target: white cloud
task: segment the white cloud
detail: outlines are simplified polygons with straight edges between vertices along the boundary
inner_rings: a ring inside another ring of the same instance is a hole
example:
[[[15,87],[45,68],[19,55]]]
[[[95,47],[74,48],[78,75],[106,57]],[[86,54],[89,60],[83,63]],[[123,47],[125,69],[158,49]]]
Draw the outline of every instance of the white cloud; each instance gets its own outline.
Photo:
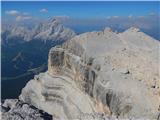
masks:
[[[12,15],[17,22],[19,21],[28,20],[32,18],[32,17],[28,15],[30,14],[26,12],[22,12],[15,10],[8,10],[10,11],[5,11],[6,14],[11,15]]]
[[[28,20],[32,18],[31,16],[17,16],[16,19],[16,21],[21,21]]]
[[[12,10],[4,12],[9,15],[13,15],[14,16],[19,14],[20,12],[16,10]]]
[[[45,13],[49,12],[48,11],[48,10],[44,8],[40,10],[40,12]]]

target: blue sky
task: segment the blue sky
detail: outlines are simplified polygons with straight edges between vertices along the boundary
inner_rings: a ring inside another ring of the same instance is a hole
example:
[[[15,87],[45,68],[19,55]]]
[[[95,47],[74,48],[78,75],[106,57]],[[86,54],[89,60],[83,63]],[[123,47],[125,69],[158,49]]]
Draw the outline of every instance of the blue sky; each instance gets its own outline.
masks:
[[[2,24],[5,23],[5,24],[22,23],[34,23],[43,22],[49,19],[54,17],[58,19],[66,26],[71,28],[77,32],[81,33],[82,32],[105,29],[103,28],[107,27],[111,27],[112,29],[119,30],[123,30],[128,29],[128,28],[133,26],[137,27],[141,29],[150,35],[156,38],[156,39],[160,39],[159,32],[160,24],[160,15],[159,10],[160,10],[159,6],[160,2],[146,1],[140,1],[142,2],[136,1],[130,1],[118,2],[114,1],[88,2],[84,1],[78,2],[68,2],[42,1],[41,2],[21,1],[14,2],[8,1],[3,1],[1,5],[2,9]]]
[[[47,18],[53,16],[67,16],[75,18],[104,18],[108,16],[130,16],[128,15],[137,16],[146,16],[146,15],[154,13],[154,14],[158,14],[158,2],[136,2],[138,1],[132,2],[127,1],[125,2],[79,2],[52,2],[54,1],[46,2],[28,2],[23,1],[19,2],[2,2],[2,20],[4,16],[5,17],[8,19],[11,18],[10,14],[6,14],[6,11],[10,11],[15,10],[22,13],[29,13],[27,14],[33,17],[43,18]]]

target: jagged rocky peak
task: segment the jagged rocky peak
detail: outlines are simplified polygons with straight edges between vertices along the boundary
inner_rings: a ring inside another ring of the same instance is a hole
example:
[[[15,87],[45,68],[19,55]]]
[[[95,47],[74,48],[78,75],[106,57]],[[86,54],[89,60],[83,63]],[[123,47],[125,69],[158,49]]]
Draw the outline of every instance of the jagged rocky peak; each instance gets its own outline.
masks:
[[[132,32],[140,32],[140,29],[137,27],[131,27],[125,31]]]
[[[54,17],[50,19],[49,22],[52,23],[56,24],[60,24],[60,21],[56,18]]]
[[[2,38],[3,43],[8,43],[13,41],[14,40],[18,42],[23,42],[30,41],[36,39],[43,41],[48,41],[46,40],[55,41],[60,40],[65,41],[69,39],[70,39],[75,36],[75,32],[72,30],[63,26],[64,25],[60,23],[60,21],[54,18],[53,19],[42,23],[37,23],[37,25],[34,25],[36,26],[29,29],[28,27],[19,25],[15,25],[3,27]],[[6,41],[8,42],[3,42]]]
[[[134,37],[129,37],[131,33],[125,38],[125,32],[120,34],[103,34],[103,30],[99,32],[89,32],[76,36],[62,45],[51,49],[49,53],[48,66],[48,71],[37,75],[34,79],[29,81],[23,89],[19,98],[23,101],[31,104],[53,115],[58,119],[71,119],[75,118],[79,119],[86,114],[96,117],[95,113],[102,113],[106,116],[113,116],[110,118],[106,117],[108,120],[115,116],[119,118],[134,119],[157,119],[159,115],[158,107],[160,103],[159,101],[160,95],[158,69],[158,60],[156,51],[152,48],[159,46],[159,42],[150,38],[143,34],[143,37],[136,36]],[[145,38],[150,39],[149,45]],[[153,83],[156,87],[152,87]],[[140,40],[144,42],[139,42]]]
[[[2,42],[4,40],[8,42],[12,42],[14,40],[18,39],[17,40],[17,41],[22,42],[31,40],[32,36],[33,38],[32,32],[33,31],[29,30],[23,26],[15,26],[17,25],[13,26],[15,25],[12,26],[4,27],[3,30],[2,34],[1,32],[2,38]],[[9,41],[9,40],[13,40],[11,41]]]
[[[63,26],[57,19],[54,18],[42,24],[40,24],[36,27],[35,32],[36,32],[35,39],[40,39],[45,41],[48,40],[66,40],[71,39],[74,35],[75,37],[75,32],[70,29]]]
[[[113,32],[111,28],[110,27],[106,27],[103,31],[105,32],[103,33]]]
[[[64,27],[63,26],[57,19],[53,18],[54,19],[51,19],[45,22],[38,24],[36,28],[37,28],[39,32],[48,30],[50,28],[56,28],[58,26]],[[36,29],[35,31],[37,31]]]

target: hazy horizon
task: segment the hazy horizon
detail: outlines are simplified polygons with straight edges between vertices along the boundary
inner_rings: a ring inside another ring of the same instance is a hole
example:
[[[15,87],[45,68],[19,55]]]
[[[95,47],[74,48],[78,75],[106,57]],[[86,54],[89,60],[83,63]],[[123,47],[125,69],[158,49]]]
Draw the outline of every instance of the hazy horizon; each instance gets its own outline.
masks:
[[[75,31],[77,33],[81,33],[89,31],[100,30],[105,28],[106,27],[111,27],[113,30],[122,31],[129,28],[130,27],[134,26],[139,28],[144,32],[148,34],[158,40],[159,40],[159,38],[158,31],[160,26],[159,23],[158,25],[159,21],[160,14],[158,10],[158,1],[147,1],[149,2],[143,1],[140,2],[136,1],[127,1],[121,2],[109,1],[105,1],[97,2],[99,1],[91,2],[78,1],[64,2],[48,1],[44,2],[28,1],[13,1],[15,2],[2,1],[2,26],[5,25],[11,24],[12,25],[16,25],[25,24],[29,26],[33,26],[33,24],[35,24],[46,21],[54,17],[60,20],[65,26],[69,27]]]

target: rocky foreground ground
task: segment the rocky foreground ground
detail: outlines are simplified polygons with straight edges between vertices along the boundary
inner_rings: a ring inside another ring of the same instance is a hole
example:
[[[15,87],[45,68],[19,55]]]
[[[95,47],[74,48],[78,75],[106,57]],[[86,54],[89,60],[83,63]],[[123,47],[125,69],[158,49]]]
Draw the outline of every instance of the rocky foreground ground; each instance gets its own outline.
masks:
[[[145,34],[136,28],[131,28],[122,33],[117,33],[113,32],[108,27],[104,31],[84,33],[73,38],[62,45],[55,47],[50,50],[48,62],[48,71],[35,76],[34,79],[29,81],[23,89],[19,99],[22,103],[28,103],[19,107],[19,101],[14,107],[8,111],[2,111],[2,116],[6,116],[14,115],[14,110],[19,108],[22,112],[19,115],[23,114],[24,109],[28,108],[30,112],[23,115],[27,116],[37,115],[35,119],[40,119],[45,113],[37,111],[40,109],[46,112],[48,116],[52,115],[52,119],[69,120],[114,120],[118,119],[143,120],[160,120],[160,94],[159,57],[160,59],[159,50],[159,42]],[[34,105],[37,109],[30,109],[30,105]],[[10,118],[2,117],[8,120]],[[45,120],[49,118],[41,118]],[[3,103],[2,106],[6,106]],[[31,118],[26,119],[30,120]]]

